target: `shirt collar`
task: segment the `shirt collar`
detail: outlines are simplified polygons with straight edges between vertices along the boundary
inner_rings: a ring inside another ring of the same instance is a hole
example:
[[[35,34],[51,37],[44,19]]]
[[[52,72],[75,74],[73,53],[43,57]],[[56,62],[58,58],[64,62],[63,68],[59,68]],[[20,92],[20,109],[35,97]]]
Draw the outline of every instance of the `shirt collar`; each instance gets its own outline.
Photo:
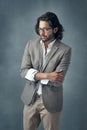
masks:
[[[55,38],[52,42],[49,43],[51,44],[48,44],[48,49],[51,49],[56,40]],[[40,43],[44,45],[44,43],[41,39],[40,42]]]

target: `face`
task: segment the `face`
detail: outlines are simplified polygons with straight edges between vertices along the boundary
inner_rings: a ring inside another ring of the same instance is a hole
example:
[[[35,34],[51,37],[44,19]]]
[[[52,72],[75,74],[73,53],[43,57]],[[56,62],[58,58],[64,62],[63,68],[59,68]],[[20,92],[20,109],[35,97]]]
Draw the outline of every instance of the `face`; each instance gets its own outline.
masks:
[[[52,29],[48,22],[44,21],[40,21],[39,24],[39,28],[38,32],[39,30],[39,34],[41,38],[41,39],[44,43],[48,42],[49,43],[54,40],[55,37],[54,36],[55,30]]]

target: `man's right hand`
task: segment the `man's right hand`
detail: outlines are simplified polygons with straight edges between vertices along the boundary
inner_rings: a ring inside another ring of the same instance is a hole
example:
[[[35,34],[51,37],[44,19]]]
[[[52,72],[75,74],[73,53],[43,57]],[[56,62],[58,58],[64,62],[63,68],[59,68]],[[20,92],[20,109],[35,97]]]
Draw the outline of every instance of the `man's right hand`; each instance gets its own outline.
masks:
[[[60,82],[63,82],[64,78],[64,76],[60,73],[64,70],[57,70],[59,71],[55,71],[47,74],[48,79],[53,82],[58,82],[56,83]]]

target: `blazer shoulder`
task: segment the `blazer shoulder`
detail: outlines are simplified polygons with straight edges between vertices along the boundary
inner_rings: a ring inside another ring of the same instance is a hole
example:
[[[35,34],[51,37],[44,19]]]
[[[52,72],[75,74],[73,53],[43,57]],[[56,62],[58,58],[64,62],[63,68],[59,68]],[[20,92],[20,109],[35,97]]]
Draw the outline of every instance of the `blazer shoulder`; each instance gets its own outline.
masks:
[[[34,40],[30,40],[27,42],[31,45],[29,46],[38,46],[36,45],[40,43],[40,39],[35,39]]]
[[[71,47],[68,45],[60,41],[60,48],[63,50],[67,50],[65,51],[71,50]]]
[[[26,51],[27,49],[31,51],[32,49],[37,48],[38,44],[39,46],[40,40],[38,39],[34,39],[36,40],[28,40],[25,47]]]

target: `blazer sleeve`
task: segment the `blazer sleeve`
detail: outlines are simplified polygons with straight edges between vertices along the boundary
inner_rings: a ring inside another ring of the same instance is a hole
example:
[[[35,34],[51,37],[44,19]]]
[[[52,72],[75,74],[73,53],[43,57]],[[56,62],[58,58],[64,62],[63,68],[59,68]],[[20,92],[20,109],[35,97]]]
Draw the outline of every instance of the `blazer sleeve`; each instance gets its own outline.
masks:
[[[60,62],[56,68],[56,70],[58,70],[62,69],[63,71],[60,73],[65,77],[67,71],[69,67],[71,59],[71,48],[69,48],[66,50],[65,51],[62,57]],[[49,80],[48,85],[57,87],[62,85],[62,83],[55,83],[50,81]]]
[[[56,68],[56,70],[58,70],[62,69],[63,71],[60,73],[64,76],[65,76],[70,64],[71,58],[71,48],[68,49],[68,50],[64,52],[64,54],[61,59],[60,63]]]
[[[29,44],[31,43],[28,42],[25,47],[24,53],[23,56],[21,65],[20,72],[21,77],[23,77],[24,78],[27,72],[31,67],[32,69],[32,64],[30,55],[29,50]]]

